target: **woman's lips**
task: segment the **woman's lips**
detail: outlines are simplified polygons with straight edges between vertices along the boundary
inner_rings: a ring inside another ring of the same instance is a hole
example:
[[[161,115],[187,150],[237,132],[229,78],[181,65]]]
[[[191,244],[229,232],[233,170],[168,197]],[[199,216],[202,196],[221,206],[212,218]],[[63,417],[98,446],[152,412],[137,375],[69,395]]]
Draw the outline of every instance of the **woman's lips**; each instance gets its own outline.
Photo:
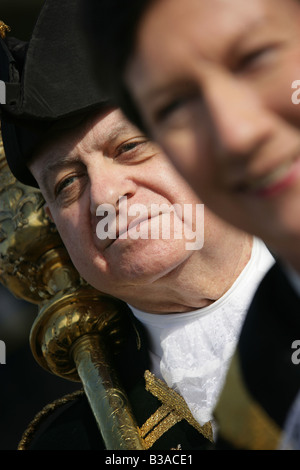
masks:
[[[275,196],[288,187],[293,184],[295,180],[299,177],[300,173],[300,156],[296,160],[294,159],[287,162],[279,166],[274,170],[269,172],[263,176],[255,179],[252,179],[250,183],[248,180],[245,184],[239,186],[238,190],[248,193],[254,194],[259,197],[264,198]]]

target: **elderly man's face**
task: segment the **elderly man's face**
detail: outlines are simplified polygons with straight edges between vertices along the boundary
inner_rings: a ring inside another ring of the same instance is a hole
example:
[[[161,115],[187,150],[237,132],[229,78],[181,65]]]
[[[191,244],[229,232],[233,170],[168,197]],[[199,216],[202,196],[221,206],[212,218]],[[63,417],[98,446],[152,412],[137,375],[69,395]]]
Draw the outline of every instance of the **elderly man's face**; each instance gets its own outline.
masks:
[[[140,24],[135,52],[128,64],[125,76],[126,82],[141,111],[154,139],[158,141],[204,202],[220,215],[241,228],[262,237],[277,249],[299,240],[300,228],[299,206],[300,196],[300,106],[292,103],[292,83],[300,78],[300,2],[296,0],[163,0],[152,5]]]
[[[39,184],[53,218],[74,264],[82,276],[92,285],[98,289],[127,301],[140,308],[147,306],[155,312],[160,307],[162,311],[176,308],[176,298],[172,306],[168,294],[170,286],[174,286],[180,276],[185,279],[203,271],[203,282],[199,287],[200,307],[210,303],[228,287],[230,268],[223,280],[222,267],[234,266],[232,250],[233,244],[237,249],[236,234],[208,211],[205,215],[205,243],[202,249],[187,249],[187,244],[196,239],[202,227],[197,224],[196,208],[201,206],[199,200],[156,145],[149,141],[116,110],[109,110],[95,117],[78,130],[73,130],[46,147],[33,162],[30,167]],[[116,221],[115,237],[104,239],[103,232],[109,220],[105,211],[99,212],[99,207],[115,209]],[[177,205],[182,209],[169,214],[169,209]],[[170,237],[163,222],[170,223]],[[163,295],[166,301],[166,306],[161,299]],[[147,210],[146,215],[139,207]],[[223,261],[220,267],[219,257]]]

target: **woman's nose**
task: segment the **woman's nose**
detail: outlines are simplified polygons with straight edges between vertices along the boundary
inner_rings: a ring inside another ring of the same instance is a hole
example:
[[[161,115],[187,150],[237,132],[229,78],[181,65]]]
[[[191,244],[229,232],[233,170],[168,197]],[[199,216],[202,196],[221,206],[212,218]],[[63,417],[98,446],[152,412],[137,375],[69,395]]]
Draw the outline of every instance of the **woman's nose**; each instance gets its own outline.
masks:
[[[224,157],[229,154],[238,156],[247,155],[254,150],[272,134],[275,123],[270,112],[262,105],[260,98],[257,92],[249,86],[242,82],[239,78],[227,72],[221,73],[216,72],[208,77],[204,88],[205,98],[209,111],[209,117],[213,131],[215,140],[220,150],[218,154]]]

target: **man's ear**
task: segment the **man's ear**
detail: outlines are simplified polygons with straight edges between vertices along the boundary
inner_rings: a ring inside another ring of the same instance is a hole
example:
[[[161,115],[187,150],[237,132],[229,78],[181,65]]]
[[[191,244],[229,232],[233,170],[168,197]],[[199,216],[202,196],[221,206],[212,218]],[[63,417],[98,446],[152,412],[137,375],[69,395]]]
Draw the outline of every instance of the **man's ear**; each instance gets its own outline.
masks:
[[[44,206],[44,209],[47,215],[51,220],[53,223],[54,221],[52,214],[48,205],[46,203]]]

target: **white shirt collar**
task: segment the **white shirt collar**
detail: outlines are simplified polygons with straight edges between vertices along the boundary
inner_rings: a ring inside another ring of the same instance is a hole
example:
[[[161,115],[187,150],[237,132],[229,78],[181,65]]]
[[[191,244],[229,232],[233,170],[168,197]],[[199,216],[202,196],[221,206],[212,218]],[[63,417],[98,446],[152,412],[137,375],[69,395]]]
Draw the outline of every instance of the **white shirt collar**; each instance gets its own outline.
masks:
[[[196,420],[202,424],[212,419],[212,411],[215,405],[218,394],[223,384],[229,363],[237,343],[241,326],[255,291],[264,276],[274,263],[274,259],[264,244],[255,237],[253,245],[251,258],[242,272],[229,290],[219,299],[208,307],[186,313],[160,314],[152,314],[130,307],[135,317],[143,323],[149,335],[149,347],[152,360],[152,372],[163,378],[168,385],[183,396]]]
[[[195,310],[182,313],[154,314],[143,311],[129,305],[134,315],[145,327],[149,334],[150,348],[156,355],[161,356],[161,342],[160,338],[162,330],[166,331],[181,327],[185,324],[214,312],[218,310],[222,307],[230,304],[230,300],[236,303],[236,297],[241,296],[243,311],[247,310],[249,304],[259,283],[270,268],[275,262],[273,257],[265,245],[261,240],[254,237],[251,257],[244,269],[228,291],[219,299],[209,306]]]

